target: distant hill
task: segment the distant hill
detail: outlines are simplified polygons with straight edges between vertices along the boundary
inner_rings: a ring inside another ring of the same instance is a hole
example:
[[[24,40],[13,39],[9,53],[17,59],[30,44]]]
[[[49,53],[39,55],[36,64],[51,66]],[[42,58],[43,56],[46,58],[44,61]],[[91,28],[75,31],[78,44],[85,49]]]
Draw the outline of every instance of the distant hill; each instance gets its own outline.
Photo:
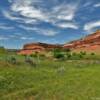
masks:
[[[5,53],[6,53],[6,49],[4,47],[0,47],[0,54]]]
[[[18,52],[20,50],[14,49],[7,49],[3,47],[0,47],[0,54],[14,54]]]

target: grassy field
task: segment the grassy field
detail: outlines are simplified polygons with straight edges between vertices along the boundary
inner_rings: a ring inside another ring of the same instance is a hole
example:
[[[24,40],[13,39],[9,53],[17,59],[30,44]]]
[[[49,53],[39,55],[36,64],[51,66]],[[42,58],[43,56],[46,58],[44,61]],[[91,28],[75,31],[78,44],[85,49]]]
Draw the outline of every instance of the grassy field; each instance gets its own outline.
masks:
[[[11,64],[5,61],[6,55],[0,55],[1,58],[0,63],[0,100],[99,100],[100,98],[100,60],[67,60],[63,61],[57,60],[51,60],[45,59],[37,61],[37,58],[36,61],[38,62],[36,67],[32,66],[29,64],[24,62],[24,57],[22,56],[16,56],[20,63],[16,64]]]

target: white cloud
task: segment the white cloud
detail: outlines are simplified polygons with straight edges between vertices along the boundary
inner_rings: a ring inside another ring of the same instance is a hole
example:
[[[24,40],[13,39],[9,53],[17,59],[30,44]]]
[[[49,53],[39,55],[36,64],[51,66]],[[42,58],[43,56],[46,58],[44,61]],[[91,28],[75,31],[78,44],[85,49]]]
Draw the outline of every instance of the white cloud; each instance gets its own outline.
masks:
[[[19,11],[20,15],[24,16],[24,17],[27,17],[27,18],[35,18],[40,20],[44,20],[45,19],[45,15],[42,12],[41,10],[37,9],[34,6],[31,6],[32,1],[26,1],[26,0],[25,1],[22,0],[22,1],[18,2],[15,3],[11,6],[11,10],[18,13]],[[22,1],[23,1],[23,2]]]
[[[86,23],[84,27],[84,31],[85,30],[89,32],[92,32],[93,29],[100,26],[100,20],[98,20],[98,21]]]
[[[27,23],[31,23],[36,20],[42,20],[42,21],[47,19],[45,13],[41,10],[43,9],[37,8],[33,5],[36,4],[41,3],[41,0],[36,0],[38,1],[34,0],[35,1],[31,0],[16,0],[15,2],[14,0],[10,8],[10,12],[4,15],[8,18],[14,20],[22,20],[22,18],[24,22],[26,19],[26,23],[29,22]],[[21,16],[21,17],[18,16],[22,15]],[[16,15],[13,15],[14,14]]]
[[[0,35],[0,40],[13,40],[11,39],[18,40],[34,40],[34,37],[29,36],[25,35],[24,36],[20,34],[16,34],[18,33],[14,34],[9,34],[9,36],[7,35],[8,36]]]
[[[45,23],[46,22],[50,23],[52,25],[61,29],[69,29],[69,28],[73,29],[77,29],[80,27],[74,22],[73,22],[76,12],[78,8],[78,4],[77,2],[75,3],[68,3],[64,2],[58,5],[54,6],[52,6],[49,10],[45,7],[46,3],[45,2],[47,1],[43,0],[9,0],[10,4],[11,4],[10,9],[6,10],[4,10],[2,11],[5,18],[9,19],[9,20],[17,22],[18,27],[25,30],[26,31],[30,31],[28,32],[32,31],[38,34],[45,36],[52,37],[60,33],[59,32],[57,29],[48,28],[44,29],[45,28],[37,27],[36,25],[41,23],[41,22]],[[9,37],[15,39],[27,40],[31,40],[33,38],[29,38],[20,36],[20,38],[19,38],[15,36],[11,36],[13,37]],[[7,28],[11,29],[13,27],[8,27],[2,26],[3,29],[7,29]],[[52,0],[52,2],[57,2],[57,0]],[[42,4],[44,8],[43,9],[40,5]],[[37,4],[37,8],[36,6]]]
[[[100,7],[100,3],[98,3],[93,6],[95,7]]]
[[[21,28],[27,31],[33,31],[38,29],[34,27],[23,26],[25,25],[19,25],[19,28]]]
[[[35,38],[27,37],[21,37],[18,39],[25,40],[33,40]]]
[[[39,34],[46,36],[50,36],[48,37],[54,36],[58,34],[58,31],[51,29],[46,29],[34,28],[34,31],[38,33]]]
[[[39,34],[46,36],[54,36],[59,33],[58,32],[58,31],[51,29],[47,29],[35,27],[28,27],[23,25],[19,25],[19,27],[27,31],[34,31]]]
[[[56,14],[57,19],[62,20],[73,20],[73,19],[75,15],[75,13],[77,9],[77,4],[68,4],[64,3],[62,4],[61,4],[53,8],[53,13],[57,13]]]
[[[48,37],[54,36],[58,34],[58,31],[51,29],[46,29],[34,28],[34,31],[39,34],[46,36],[50,36]]]
[[[33,24],[31,23],[37,24],[38,23],[36,19],[32,19],[19,17],[13,15],[8,11],[9,12],[2,10],[4,11],[2,11],[4,16],[8,19],[14,21],[21,23],[29,24]]]
[[[92,3],[93,2],[89,1],[87,2],[82,6],[86,8],[87,7],[91,5]]]
[[[8,0],[9,3],[12,3],[12,0]]]
[[[7,30],[14,29],[14,27],[3,24],[0,24],[0,29]]]
[[[78,25],[77,25],[73,23],[58,23],[57,26],[61,28],[67,28],[65,29],[69,28],[74,29],[78,29],[79,28]]]
[[[20,18],[13,16],[10,12],[6,11],[2,10],[4,11],[2,11],[4,16],[9,19],[12,20],[20,20]]]
[[[58,34],[58,32],[54,30],[48,29],[42,29],[37,31],[38,33],[43,35],[46,36],[56,36],[54,35]]]
[[[5,37],[0,36],[0,40],[7,40],[9,38]]]
[[[78,2],[74,3],[68,3],[64,2],[58,5],[50,7],[52,8],[48,10],[45,6],[44,7],[43,9],[40,5],[42,4],[42,5],[46,5],[45,1],[46,2],[47,1],[41,0],[13,0],[13,1],[11,0],[9,1],[12,1],[12,4],[9,11],[3,11],[4,16],[7,18],[11,20],[16,20],[18,22],[23,22],[27,24],[33,23],[34,24],[39,23],[40,21],[44,22],[48,22],[52,24],[53,24],[60,21],[64,20],[68,21],[72,21],[74,19],[76,11],[77,11],[78,6]],[[53,0],[55,1],[51,1],[53,2],[57,2],[57,0]],[[37,5],[37,7],[34,6]],[[18,16],[22,15],[21,16],[21,17]]]

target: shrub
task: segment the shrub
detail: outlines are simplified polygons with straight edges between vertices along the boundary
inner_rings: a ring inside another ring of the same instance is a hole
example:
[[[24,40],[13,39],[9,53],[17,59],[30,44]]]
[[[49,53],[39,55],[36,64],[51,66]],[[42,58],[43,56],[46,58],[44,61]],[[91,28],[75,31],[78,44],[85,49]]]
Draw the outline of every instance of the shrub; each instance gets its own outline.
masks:
[[[62,49],[54,49],[53,53],[53,57],[59,59],[64,59],[64,53],[60,50]]]
[[[6,61],[12,64],[17,64],[17,59],[13,56],[12,56],[8,58],[7,57]]]
[[[68,48],[64,49],[64,52],[70,52],[72,51]]]
[[[35,66],[36,68],[36,64],[31,57],[27,56],[25,58],[25,62],[31,65],[31,66]]]
[[[85,52],[81,51],[80,54],[82,55],[86,55],[86,52],[84,51]]]
[[[72,55],[73,56],[77,56],[77,53],[73,52]]]
[[[79,54],[79,56],[78,54],[79,58],[83,58],[83,54]]]
[[[55,53],[54,56],[54,58],[58,58],[59,59],[64,58],[64,54],[62,53]]]
[[[68,59],[70,59],[72,55],[70,54],[72,53],[66,53],[67,60]]]
[[[76,52],[72,53],[72,57],[70,58],[74,59],[74,60],[83,58],[83,54],[81,53],[74,53]]]
[[[96,54],[92,52],[90,55],[94,55]]]
[[[37,58],[38,54],[39,53],[34,53],[29,56]]]

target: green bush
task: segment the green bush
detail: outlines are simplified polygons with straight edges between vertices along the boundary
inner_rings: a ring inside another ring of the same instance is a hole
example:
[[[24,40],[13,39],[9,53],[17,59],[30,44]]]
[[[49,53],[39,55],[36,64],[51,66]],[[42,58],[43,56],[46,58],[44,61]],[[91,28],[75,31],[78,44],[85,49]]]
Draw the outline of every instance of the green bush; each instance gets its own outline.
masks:
[[[76,60],[81,59],[85,56],[81,53],[77,53],[73,52],[71,58],[72,59]]]
[[[6,61],[12,64],[17,64],[17,59],[13,56],[11,56],[7,58]]]
[[[53,53],[53,57],[59,59],[63,59],[64,58],[64,54],[61,49],[54,49]]]
[[[66,54],[66,58],[69,59],[70,59],[72,55],[70,55],[72,54],[67,52]]]
[[[96,54],[92,52],[90,55],[94,55]]]
[[[25,62],[31,65],[32,66],[36,67],[36,62],[34,61],[33,60],[30,56],[26,56],[25,58]]]
[[[64,58],[64,54],[60,53],[55,53],[54,56],[54,58],[59,58],[57,59]]]
[[[68,48],[64,49],[64,52],[70,52],[72,51]]]
[[[86,52],[85,51],[81,51],[80,54],[82,55],[86,55]]]

